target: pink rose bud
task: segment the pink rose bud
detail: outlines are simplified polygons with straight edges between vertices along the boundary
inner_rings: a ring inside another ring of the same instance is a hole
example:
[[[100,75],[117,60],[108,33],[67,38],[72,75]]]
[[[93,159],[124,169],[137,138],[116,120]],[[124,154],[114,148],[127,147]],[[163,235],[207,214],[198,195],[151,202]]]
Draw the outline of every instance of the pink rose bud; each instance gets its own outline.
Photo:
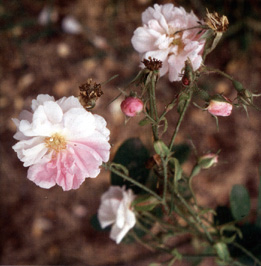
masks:
[[[129,117],[133,117],[140,113],[143,109],[143,103],[139,98],[133,97],[129,96],[131,97],[127,97],[121,104],[121,109],[124,114]]]
[[[233,106],[228,98],[225,97],[220,95],[216,95],[218,96],[213,97],[208,106],[207,109],[210,114],[217,116],[228,116],[231,114]]]
[[[218,156],[217,154],[209,153],[211,154],[207,154],[203,156],[198,159],[198,164],[201,168],[206,169],[210,168],[211,167],[218,162]]]

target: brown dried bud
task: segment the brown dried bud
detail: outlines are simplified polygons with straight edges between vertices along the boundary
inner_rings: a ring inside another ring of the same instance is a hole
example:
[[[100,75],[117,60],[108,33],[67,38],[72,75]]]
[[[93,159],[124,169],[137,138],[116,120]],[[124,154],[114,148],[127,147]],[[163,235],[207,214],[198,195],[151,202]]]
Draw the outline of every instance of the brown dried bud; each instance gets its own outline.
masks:
[[[159,59],[149,57],[148,59],[143,59],[142,63],[146,66],[145,67],[151,71],[158,71],[162,66],[162,61],[158,60]]]
[[[206,16],[205,21],[209,28],[216,32],[225,32],[227,30],[229,22],[227,17],[224,15],[220,17],[217,12],[211,13],[207,10],[207,12]]]
[[[80,94],[78,98],[80,102],[84,108],[89,109],[93,108],[95,105],[97,100],[103,93],[101,89],[101,84],[97,83],[92,81],[92,78],[89,78],[86,83],[83,84],[79,86]]]

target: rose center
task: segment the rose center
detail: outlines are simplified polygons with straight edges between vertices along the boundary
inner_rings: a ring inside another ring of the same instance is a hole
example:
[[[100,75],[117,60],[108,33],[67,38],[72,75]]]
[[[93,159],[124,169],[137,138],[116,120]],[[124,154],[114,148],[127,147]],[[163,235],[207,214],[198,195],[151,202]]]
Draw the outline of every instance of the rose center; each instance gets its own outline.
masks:
[[[49,137],[45,138],[45,144],[47,148],[51,150],[56,150],[54,151],[59,152],[63,149],[66,149],[66,143],[65,138],[61,135],[57,133],[56,133]]]
[[[184,44],[182,40],[182,32],[177,32],[179,33],[173,33],[168,36],[174,39],[172,41],[170,44],[170,46],[178,46],[178,53],[184,49]]]

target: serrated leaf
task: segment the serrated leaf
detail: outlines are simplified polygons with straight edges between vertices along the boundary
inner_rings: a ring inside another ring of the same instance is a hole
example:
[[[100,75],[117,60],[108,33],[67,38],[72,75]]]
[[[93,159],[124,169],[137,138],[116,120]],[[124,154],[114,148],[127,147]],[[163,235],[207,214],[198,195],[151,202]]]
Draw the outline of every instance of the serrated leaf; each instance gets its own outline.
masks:
[[[250,199],[249,194],[245,187],[241,185],[234,185],[231,192],[230,197],[230,205],[232,213],[233,216],[235,220],[240,220],[247,216],[249,214],[250,210]]]
[[[121,145],[116,154],[112,163],[121,165],[127,169],[129,173],[129,176],[133,178],[140,183],[145,184],[149,174],[149,170],[145,168],[145,164],[149,158],[149,152],[143,144],[138,138],[132,138],[127,140]],[[131,188],[136,195],[143,191],[142,189],[125,180],[116,174],[111,173],[111,184],[115,186],[121,186],[125,185],[127,188]]]

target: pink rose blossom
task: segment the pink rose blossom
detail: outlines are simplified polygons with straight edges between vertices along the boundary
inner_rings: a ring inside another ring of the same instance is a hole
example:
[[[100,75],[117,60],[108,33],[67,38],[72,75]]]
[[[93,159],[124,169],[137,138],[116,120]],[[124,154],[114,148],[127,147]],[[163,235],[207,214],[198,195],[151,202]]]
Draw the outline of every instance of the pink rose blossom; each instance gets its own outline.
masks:
[[[199,29],[195,29],[187,30],[176,33],[178,31],[197,26],[199,20],[193,12],[187,13],[183,7],[176,7],[172,4],[167,4],[161,5],[155,4],[154,8],[150,7],[142,13],[142,20],[143,26],[136,29],[131,41],[135,50],[139,52],[142,59],[155,58],[163,62],[162,68],[160,70],[160,77],[168,73],[170,81],[178,81],[182,79],[180,75],[184,66],[185,61],[189,58],[192,64],[194,70],[196,70],[200,67],[202,60],[202,54],[205,41],[206,40],[200,39],[201,34],[198,34]]]
[[[122,111],[126,116],[133,117],[135,116],[143,110],[143,103],[139,98],[133,97],[127,97],[121,104],[121,109]]]
[[[57,184],[63,188],[63,190],[77,189],[87,177],[95,178],[100,172],[99,166],[104,162],[108,162],[110,151],[110,144],[108,143],[110,131],[106,127],[106,121],[100,116],[92,114],[84,109],[77,98],[72,96],[68,98],[64,97],[57,101],[52,97],[48,95],[39,95],[36,100],[32,100],[32,112],[26,111],[22,111],[18,119],[13,119],[17,127],[17,132],[13,137],[19,141],[12,147],[17,153],[19,159],[23,162],[25,167],[29,166],[28,173],[28,178],[42,188],[49,188]]]
[[[131,209],[131,204],[135,197],[131,189],[125,190],[125,187],[111,186],[108,191],[103,194],[101,198],[101,204],[98,210],[98,219],[102,228],[112,225],[110,234],[110,238],[114,240],[118,245],[124,237],[131,228],[133,228],[136,222],[135,214]]]
[[[231,114],[233,106],[230,102],[226,101],[226,98],[224,98],[224,101],[212,99],[209,104],[207,108],[208,112],[213,115],[218,116],[229,116]]]

